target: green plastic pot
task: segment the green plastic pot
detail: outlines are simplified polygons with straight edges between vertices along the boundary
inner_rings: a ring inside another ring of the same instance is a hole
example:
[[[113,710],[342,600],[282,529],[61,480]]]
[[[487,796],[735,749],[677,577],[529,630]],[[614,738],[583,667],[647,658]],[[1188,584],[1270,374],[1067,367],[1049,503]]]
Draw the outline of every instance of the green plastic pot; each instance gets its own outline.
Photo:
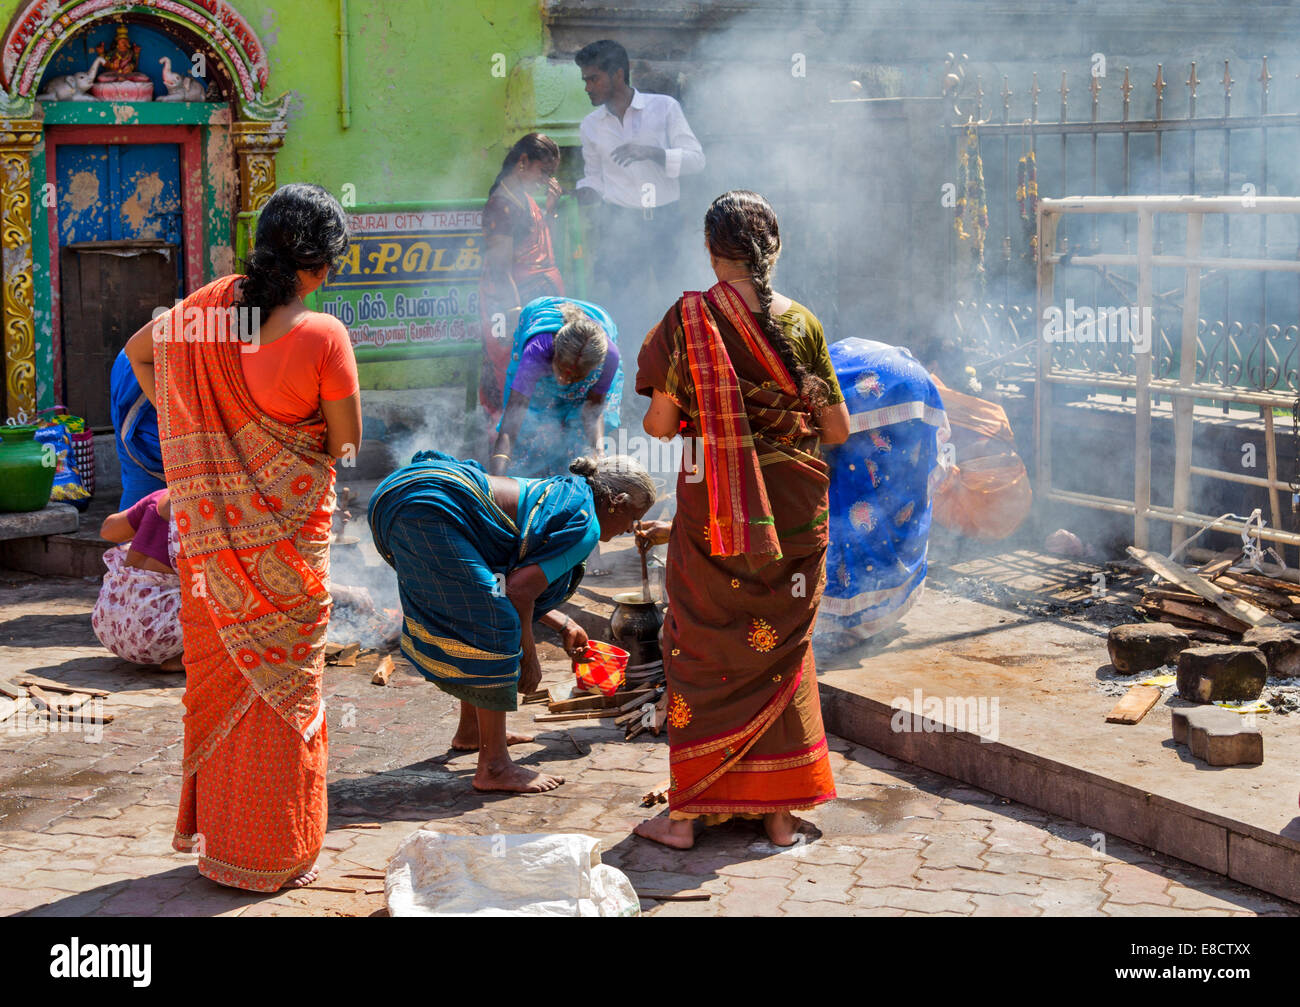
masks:
[[[23,512],[43,509],[49,501],[56,472],[56,467],[44,446],[34,440],[35,426],[9,426],[0,424],[0,512]]]

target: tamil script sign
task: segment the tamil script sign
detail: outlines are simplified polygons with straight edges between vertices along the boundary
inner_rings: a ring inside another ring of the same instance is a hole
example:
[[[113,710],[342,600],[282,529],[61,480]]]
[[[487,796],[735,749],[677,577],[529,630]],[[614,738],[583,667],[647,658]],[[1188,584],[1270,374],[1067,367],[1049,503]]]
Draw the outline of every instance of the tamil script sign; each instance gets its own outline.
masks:
[[[410,344],[465,343],[467,348],[480,342],[479,281],[483,259],[480,205],[455,208],[424,208],[351,213],[351,244],[319,292],[317,309],[337,317],[349,328],[355,347],[389,347]]]

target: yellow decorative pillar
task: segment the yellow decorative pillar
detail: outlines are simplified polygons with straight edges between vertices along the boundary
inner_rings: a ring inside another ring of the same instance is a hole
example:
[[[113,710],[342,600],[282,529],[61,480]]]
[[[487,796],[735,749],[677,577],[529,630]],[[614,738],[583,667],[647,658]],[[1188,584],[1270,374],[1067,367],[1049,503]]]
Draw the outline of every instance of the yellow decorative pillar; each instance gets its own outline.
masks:
[[[0,119],[0,246],[3,256],[3,345],[7,410],[9,417],[17,416],[20,410],[29,415],[36,410],[35,327],[34,321],[31,200],[31,155],[42,136],[42,122],[38,119]]]
[[[242,120],[230,124],[231,137],[238,160],[240,184],[240,212],[248,212],[260,209],[276,189],[275,154],[283,143],[287,125],[283,120],[265,121]]]

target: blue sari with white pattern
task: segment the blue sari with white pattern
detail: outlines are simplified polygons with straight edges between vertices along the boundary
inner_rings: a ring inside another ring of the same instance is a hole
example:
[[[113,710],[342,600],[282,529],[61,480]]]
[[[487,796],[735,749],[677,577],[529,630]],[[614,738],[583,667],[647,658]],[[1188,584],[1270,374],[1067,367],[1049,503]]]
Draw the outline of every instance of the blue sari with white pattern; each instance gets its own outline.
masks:
[[[514,454],[506,472],[511,475],[539,477],[565,473],[574,457],[593,454],[581,422],[581,414],[589,392],[598,382],[609,362],[608,356],[602,366],[578,382],[566,385],[557,381],[552,372],[538,379],[513,447]],[[560,307],[567,302],[576,305],[604,329],[609,345],[617,345],[617,327],[607,312],[598,305],[573,298],[541,297],[531,301],[523,308],[516,328],[510,364],[507,370],[503,395],[503,418],[497,428],[500,432],[511,393],[511,386],[528,342],[540,335],[558,332],[564,323]],[[620,358],[606,398],[603,423],[606,431],[619,428],[623,377],[622,362]]]
[[[830,345],[830,356],[850,414],[850,436],[846,444],[826,449],[825,456],[831,468],[829,545],[826,571],[827,583],[820,609],[819,631],[868,638],[897,620],[919,599],[927,568],[927,549],[931,518],[931,493],[939,473],[939,432],[948,426],[941,399],[925,368],[904,348],[859,338],[848,338]]]

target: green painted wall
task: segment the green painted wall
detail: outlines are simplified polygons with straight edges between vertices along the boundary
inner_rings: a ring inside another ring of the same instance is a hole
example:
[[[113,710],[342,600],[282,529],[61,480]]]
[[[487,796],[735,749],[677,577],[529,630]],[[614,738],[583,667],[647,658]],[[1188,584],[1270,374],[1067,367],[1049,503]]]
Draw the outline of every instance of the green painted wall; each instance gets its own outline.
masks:
[[[522,0],[432,3],[427,0],[348,0],[350,126],[342,126],[337,2],[325,0],[252,1],[237,4],[268,48],[271,93],[294,92],[287,137],[277,160],[277,182],[313,181],[356,205],[485,196],[514,135],[508,135],[507,90],[512,70],[541,53],[544,38],[539,3]],[[378,389],[464,383],[463,368],[447,360],[366,363],[360,368],[363,387]]]
[[[367,204],[484,197],[506,151],[538,105],[559,104],[552,98],[535,102],[533,75],[546,40],[539,0],[348,0],[350,126],[341,122],[340,4],[335,0],[234,0],[233,5],[249,22],[268,52],[270,97],[289,91],[293,95],[286,140],[277,158],[277,182],[308,181],[323,185],[346,203]],[[449,360],[364,364],[362,385],[373,388],[414,387],[464,381]],[[204,178],[209,216],[234,196],[221,181]],[[224,129],[205,137],[205,161],[227,151]],[[206,265],[218,273],[228,260],[210,244]],[[37,295],[38,329],[48,326],[48,296]],[[208,234],[218,242],[230,232],[222,221],[207,220]],[[0,0],[0,21],[7,24],[20,3]],[[586,104],[575,68],[572,97],[583,99],[572,108]],[[43,385],[49,360],[37,359]]]
[[[506,95],[509,72],[520,60],[540,54],[544,40],[539,3],[525,0],[349,0],[351,127],[342,129],[339,113],[338,3],[327,0],[235,0],[268,49],[271,94],[291,90],[295,96],[287,138],[277,163],[279,181],[314,181],[340,194],[344,183],[355,184],[357,204],[483,196],[506,151]]]

